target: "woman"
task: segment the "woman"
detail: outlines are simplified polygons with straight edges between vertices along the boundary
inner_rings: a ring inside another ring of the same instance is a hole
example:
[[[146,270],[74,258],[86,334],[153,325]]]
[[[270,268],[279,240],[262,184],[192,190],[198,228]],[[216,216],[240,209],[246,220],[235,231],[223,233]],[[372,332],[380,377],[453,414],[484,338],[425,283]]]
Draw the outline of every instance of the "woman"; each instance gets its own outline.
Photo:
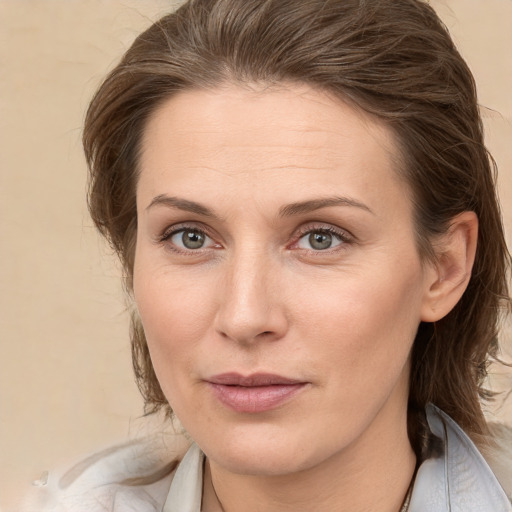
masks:
[[[121,448],[76,468],[60,482],[61,490],[48,498],[48,510],[226,511],[512,511],[507,495],[476,447],[492,457],[492,437],[481,410],[486,364],[497,352],[498,314],[510,307],[506,279],[508,260],[490,160],[484,146],[473,77],[432,9],[420,0],[192,0],[142,33],[102,85],[88,108],[83,143],[91,172],[90,209],[94,221],[119,254],[126,272],[126,287],[133,300],[132,343],[135,372],[149,412],[165,409],[180,420],[193,442],[183,459],[164,446],[140,445]]]

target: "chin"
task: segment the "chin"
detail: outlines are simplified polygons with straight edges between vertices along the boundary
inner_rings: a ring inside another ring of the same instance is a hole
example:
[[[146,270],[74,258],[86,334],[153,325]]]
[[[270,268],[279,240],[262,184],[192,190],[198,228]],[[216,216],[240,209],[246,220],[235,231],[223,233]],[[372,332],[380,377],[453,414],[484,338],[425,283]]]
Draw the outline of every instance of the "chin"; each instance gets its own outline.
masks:
[[[260,476],[283,476],[307,469],[314,465],[305,460],[303,460],[297,450],[282,447],[277,450],[271,450],[262,445],[259,450],[251,449],[245,450],[245,447],[231,450],[220,453],[215,449],[210,456],[207,452],[207,456],[217,464],[233,474]]]
[[[283,476],[312,468],[329,458],[335,452],[343,449],[343,446],[332,446],[322,442],[320,436],[312,436],[313,429],[305,433],[302,428],[294,432],[289,426],[285,428],[268,425],[261,429],[251,428],[236,428],[237,432],[232,431],[227,435],[218,435],[213,443],[208,439],[204,440],[198,439],[198,443],[209,459],[231,473],[259,476]]]

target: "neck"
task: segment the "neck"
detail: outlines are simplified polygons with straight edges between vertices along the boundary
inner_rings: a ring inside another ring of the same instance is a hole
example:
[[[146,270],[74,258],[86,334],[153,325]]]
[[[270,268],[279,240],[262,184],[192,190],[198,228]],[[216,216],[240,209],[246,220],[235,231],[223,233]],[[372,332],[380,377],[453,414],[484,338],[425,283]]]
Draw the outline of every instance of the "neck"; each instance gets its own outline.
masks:
[[[241,510],[248,512],[305,512],[313,510],[317,512],[337,511],[364,512],[375,510],[386,512],[399,512],[414,474],[416,458],[408,440],[405,411],[400,422],[401,428],[397,429],[396,418],[388,418],[389,414],[384,409],[362,435],[351,445],[314,467],[298,472],[277,476],[243,475],[231,473],[208,460],[206,464],[202,512],[233,512]],[[394,424],[395,428],[385,428],[388,422]]]

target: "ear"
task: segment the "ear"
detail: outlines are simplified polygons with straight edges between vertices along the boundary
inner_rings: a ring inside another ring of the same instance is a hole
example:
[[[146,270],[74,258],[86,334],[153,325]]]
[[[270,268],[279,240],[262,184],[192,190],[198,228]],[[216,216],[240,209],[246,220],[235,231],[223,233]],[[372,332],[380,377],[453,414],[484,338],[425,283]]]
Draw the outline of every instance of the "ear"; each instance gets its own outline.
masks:
[[[426,273],[427,285],[422,308],[421,320],[425,322],[436,322],[448,314],[461,298],[469,282],[475,257],[478,234],[478,219],[475,213],[467,211],[456,216],[452,219],[448,231],[435,241],[434,250],[436,254],[436,261],[432,263]]]

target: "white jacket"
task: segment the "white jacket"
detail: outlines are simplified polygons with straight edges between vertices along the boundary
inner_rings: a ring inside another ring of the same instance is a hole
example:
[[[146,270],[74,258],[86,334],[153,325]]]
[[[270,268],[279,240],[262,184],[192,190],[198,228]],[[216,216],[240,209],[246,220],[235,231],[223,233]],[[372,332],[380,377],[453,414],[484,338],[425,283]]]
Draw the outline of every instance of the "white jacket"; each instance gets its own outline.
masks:
[[[163,453],[170,454],[163,438],[151,438],[112,449],[91,457],[68,472],[60,478],[51,475],[46,485],[38,489],[23,508],[23,512],[200,512],[202,485],[203,454],[196,444],[192,444],[175,471],[153,484],[139,485],[125,485],[118,483],[127,479],[154,472],[166,464],[161,457]],[[469,438],[452,419],[434,406],[427,406],[427,416],[431,430],[443,441],[444,451],[441,456],[424,461],[417,473],[408,512],[512,512],[512,429],[494,425],[493,430],[497,435],[497,450],[487,456],[487,463]],[[172,457],[179,458],[184,454],[175,451]],[[488,461],[500,478],[501,485],[489,465]]]

